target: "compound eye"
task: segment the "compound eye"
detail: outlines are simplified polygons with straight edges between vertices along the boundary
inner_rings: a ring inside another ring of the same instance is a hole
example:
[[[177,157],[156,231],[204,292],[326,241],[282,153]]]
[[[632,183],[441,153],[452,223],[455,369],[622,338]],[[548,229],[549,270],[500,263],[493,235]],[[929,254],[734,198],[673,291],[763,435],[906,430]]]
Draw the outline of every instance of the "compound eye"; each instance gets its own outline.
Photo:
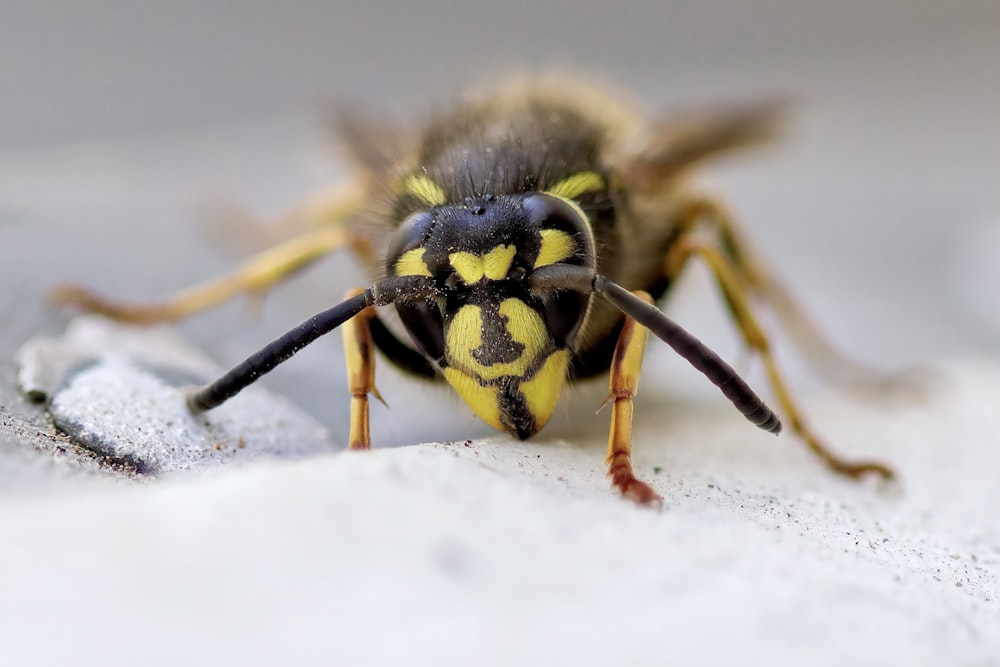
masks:
[[[542,247],[535,263],[536,267],[563,261],[571,256],[577,259],[571,263],[580,263],[591,266],[596,265],[592,232],[586,215],[576,203],[558,196],[545,194],[535,194],[526,198],[522,203],[523,209],[531,225],[540,232],[542,239]]]
[[[522,206],[530,222],[535,226],[541,228],[554,228],[573,233],[578,231],[585,221],[580,219],[582,213],[576,205],[559,197],[543,194],[537,194],[526,198],[523,202]]]
[[[393,235],[393,239],[388,251],[388,257],[391,263],[395,263],[404,253],[417,248],[423,245],[430,231],[434,221],[433,215],[427,211],[421,211],[413,214],[404,219]]]

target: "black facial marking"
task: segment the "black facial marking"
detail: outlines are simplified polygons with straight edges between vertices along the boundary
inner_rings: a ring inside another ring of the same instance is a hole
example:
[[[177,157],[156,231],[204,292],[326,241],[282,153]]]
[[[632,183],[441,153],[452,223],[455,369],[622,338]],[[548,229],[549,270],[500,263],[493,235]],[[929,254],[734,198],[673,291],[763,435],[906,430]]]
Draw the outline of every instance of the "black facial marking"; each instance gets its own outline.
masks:
[[[483,321],[482,332],[483,342],[481,346],[471,352],[474,359],[482,365],[487,366],[503,363],[508,363],[518,360],[524,352],[525,346],[513,340],[507,327],[507,319],[498,312],[498,302],[492,301],[480,305],[480,313]]]

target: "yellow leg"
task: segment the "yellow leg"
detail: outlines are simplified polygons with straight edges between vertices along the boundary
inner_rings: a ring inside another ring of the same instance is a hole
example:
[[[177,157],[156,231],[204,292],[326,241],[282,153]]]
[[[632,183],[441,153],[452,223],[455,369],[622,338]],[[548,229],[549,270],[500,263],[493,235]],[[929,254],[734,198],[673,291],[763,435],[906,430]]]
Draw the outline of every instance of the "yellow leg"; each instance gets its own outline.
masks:
[[[662,498],[647,484],[637,479],[633,473],[631,458],[633,399],[637,392],[638,378],[641,367],[647,334],[647,329],[638,325],[631,317],[626,317],[614,354],[610,371],[609,392],[605,404],[613,401],[611,422],[606,461],[613,486],[626,496],[641,504],[662,504]],[[634,293],[651,304],[653,299],[645,292]]]
[[[58,304],[72,306],[117,320],[141,324],[179,320],[229,300],[241,294],[259,294],[295,272],[301,270],[336,249],[349,244],[359,255],[367,252],[367,245],[340,226],[315,230],[258,254],[245,263],[243,267],[228,276],[202,284],[176,294],[161,303],[145,304],[130,304],[104,299],[86,288],[75,285],[60,286],[53,291],[52,298]]]
[[[719,250],[726,256],[730,271],[749,296],[755,297],[772,309],[793,342],[816,371],[829,381],[842,386],[882,388],[896,379],[889,375],[870,368],[845,355],[832,345],[777,278],[768,270],[765,263],[758,258],[730,213],[720,202],[707,198],[699,198],[689,201],[682,209],[680,215],[682,228],[690,233],[700,224],[710,224],[715,231]]]
[[[747,345],[761,356],[771,385],[793,432],[833,471],[855,479],[868,474],[872,474],[885,479],[891,479],[895,474],[883,463],[868,461],[848,461],[837,455],[825,445],[805,422],[801,411],[793,398],[775,361],[768,341],[750,307],[745,277],[733,265],[733,261],[716,248],[696,242],[689,237],[682,237],[668,255],[666,262],[666,274],[672,276],[679,274],[691,257],[696,256],[704,260],[714,275],[729,309]]]
[[[204,211],[205,222],[204,226],[207,237],[221,246],[250,254],[281,244],[290,239],[321,229],[340,225],[364,205],[367,192],[360,182],[346,181],[314,193],[301,204],[274,219],[262,220],[233,203],[224,201],[211,203]]]
[[[343,325],[343,341],[349,388],[352,395],[350,419],[349,448],[353,450],[365,450],[371,447],[369,407],[368,395],[372,394],[385,404],[374,384],[375,359],[373,342],[368,323],[374,315],[374,308],[367,308]],[[353,297],[363,290],[350,290],[345,296],[345,300]]]

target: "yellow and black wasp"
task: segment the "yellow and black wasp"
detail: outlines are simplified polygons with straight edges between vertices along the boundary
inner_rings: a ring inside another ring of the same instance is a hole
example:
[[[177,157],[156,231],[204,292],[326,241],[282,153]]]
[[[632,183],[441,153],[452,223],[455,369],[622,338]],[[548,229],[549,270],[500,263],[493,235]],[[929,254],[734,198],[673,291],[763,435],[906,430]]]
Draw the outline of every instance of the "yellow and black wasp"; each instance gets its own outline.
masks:
[[[693,258],[706,263],[747,346],[760,356],[779,404],[793,431],[834,471],[856,478],[869,473],[888,479],[893,472],[880,462],[847,462],[835,454],[808,428],[782,377],[753,311],[757,303],[771,307],[814,359],[834,365],[841,359],[810,325],[748,245],[725,207],[693,190],[685,178],[693,165],[717,154],[771,137],[780,105],[766,103],[705,110],[650,120],[639,115],[617,95],[586,85],[541,78],[520,81],[465,100],[411,134],[384,127],[359,114],[342,115],[343,140],[356,162],[357,178],[290,214],[304,233],[252,258],[234,274],[176,295],[157,305],[131,305],[107,301],[75,285],[58,289],[58,300],[121,320],[146,323],[182,318],[241,294],[258,293],[334,250],[349,247],[371,270],[372,283],[275,340],[211,384],[188,395],[188,404],[195,413],[216,407],[322,335],[342,325],[352,403],[349,444],[354,449],[370,448],[368,396],[374,392],[374,349],[412,375],[446,381],[485,423],[523,439],[539,432],[550,418],[566,383],[609,373],[612,411],[607,461],[614,487],[642,503],[660,502],[658,493],[634,476],[630,460],[632,408],[648,329],[708,377],[753,424],[777,434],[781,421],[726,363],[654,306]]]

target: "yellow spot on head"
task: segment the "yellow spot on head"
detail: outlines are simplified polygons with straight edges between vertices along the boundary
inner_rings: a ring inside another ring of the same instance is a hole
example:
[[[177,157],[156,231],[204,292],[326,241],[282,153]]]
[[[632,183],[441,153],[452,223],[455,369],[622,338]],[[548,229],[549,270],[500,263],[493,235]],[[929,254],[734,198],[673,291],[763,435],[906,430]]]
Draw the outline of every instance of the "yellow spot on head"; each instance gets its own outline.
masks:
[[[535,420],[536,431],[541,429],[550,418],[560,395],[566,379],[570,355],[568,350],[560,350],[551,354],[532,379],[520,384],[520,390],[525,397],[530,412]]]
[[[468,252],[457,252],[449,255],[449,260],[454,270],[462,281],[469,285],[473,284],[481,280],[484,274],[483,258]]]
[[[432,207],[444,205],[447,201],[446,191],[428,177],[420,174],[412,174],[403,178],[402,185],[403,191],[407,194],[414,196],[427,206]]]
[[[484,273],[486,278],[493,280],[500,280],[505,278],[511,266],[512,262],[517,250],[514,245],[505,245],[503,246],[498,246],[486,254],[483,258]]]
[[[592,171],[584,171],[572,175],[558,182],[552,187],[545,191],[548,194],[566,199],[574,199],[585,193],[599,191],[604,189],[605,183],[602,176],[596,172]]]
[[[512,245],[505,245],[496,247],[484,255],[480,256],[467,252],[457,252],[449,255],[449,261],[458,275],[465,283],[470,285],[476,283],[484,277],[491,280],[500,280],[506,277],[516,253],[516,247]]]
[[[555,264],[572,256],[577,248],[572,236],[562,230],[552,229],[544,229],[540,231],[541,243],[538,256],[534,264],[534,268]]]
[[[424,248],[415,248],[402,254],[396,262],[395,267],[396,275],[403,276],[430,276],[432,275],[427,265],[423,259],[426,249]]]
[[[497,393],[497,388],[492,386],[482,386],[477,379],[454,368],[446,368],[442,370],[447,381],[480,418],[491,426],[501,431],[506,430],[500,419],[500,408]]]

